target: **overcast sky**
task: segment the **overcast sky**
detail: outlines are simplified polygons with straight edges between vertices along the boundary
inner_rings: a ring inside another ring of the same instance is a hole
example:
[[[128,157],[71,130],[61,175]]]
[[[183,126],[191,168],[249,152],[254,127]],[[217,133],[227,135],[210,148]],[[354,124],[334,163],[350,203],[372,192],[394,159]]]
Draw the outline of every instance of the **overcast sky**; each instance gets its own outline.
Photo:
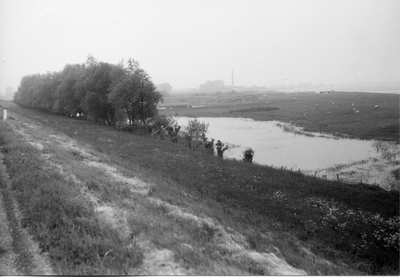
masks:
[[[231,84],[231,69],[234,71],[235,85],[249,85],[269,86],[278,84],[307,82],[331,84],[347,82],[371,82],[400,81],[400,0],[296,0],[292,1],[216,0],[147,0],[143,1],[99,0],[0,0],[0,91],[11,85],[16,91],[21,79],[25,75],[62,70],[66,64],[84,63],[89,53],[101,61],[116,64],[122,59],[134,58],[149,73],[155,83],[169,82],[174,88],[196,87],[209,80],[224,80],[226,84]]]

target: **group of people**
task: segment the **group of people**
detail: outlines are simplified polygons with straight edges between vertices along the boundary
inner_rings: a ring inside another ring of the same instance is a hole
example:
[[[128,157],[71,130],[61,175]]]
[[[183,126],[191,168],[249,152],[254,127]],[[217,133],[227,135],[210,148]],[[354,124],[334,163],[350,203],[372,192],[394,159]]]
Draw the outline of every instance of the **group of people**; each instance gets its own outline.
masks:
[[[214,139],[212,139],[209,142],[204,133],[201,136],[201,141],[194,147],[192,144],[193,137],[189,134],[185,134],[186,144],[190,148],[198,148],[202,144],[204,147],[207,154],[214,156]],[[152,136],[159,134],[160,135],[160,139],[164,139],[165,133],[169,135],[172,142],[177,143],[178,141],[178,133],[181,128],[180,124],[173,126],[166,126],[168,127],[161,126],[159,129],[152,132]],[[217,157],[223,159],[223,153],[228,149],[228,145],[225,145],[218,139],[215,145],[216,147]],[[243,152],[244,156],[243,161],[252,163],[254,152],[250,147]]]
[[[205,152],[210,155],[214,157],[214,139],[211,139],[211,141],[208,141],[208,140],[204,133],[200,136],[201,140],[194,148],[198,148],[200,146],[204,146]],[[221,158],[223,158],[223,153],[228,149],[228,145],[223,146],[225,145],[219,140],[218,139],[216,144],[215,144],[217,152],[217,156]],[[188,133],[185,137],[188,142],[187,145],[189,148],[193,148],[193,147],[192,142],[192,138]]]
[[[178,141],[178,133],[181,128],[181,126],[180,125],[177,125],[173,126],[169,126],[166,128],[166,132],[167,131],[169,136],[170,136],[172,142],[177,143]]]
[[[178,143],[178,133],[181,128],[181,126],[179,125],[172,126],[168,126],[165,128],[162,124],[161,127],[159,129],[155,130],[153,130],[151,136],[159,135],[160,137],[160,139],[164,140],[165,133],[167,133],[170,137],[172,142]]]
[[[210,140],[212,141],[207,141],[207,140],[204,134],[203,133],[202,139],[203,137],[204,146],[206,150],[206,154],[207,153],[211,155],[214,155],[214,139]],[[248,149],[247,147],[243,153],[244,157],[243,156],[243,161],[251,163],[253,162],[254,151],[253,149],[249,147]],[[222,159],[223,157],[223,153],[228,149],[228,145],[224,145],[220,140],[217,140],[216,147],[217,152],[217,156]]]
[[[214,155],[214,139],[211,139],[211,141],[207,141],[207,139],[203,133],[202,139],[203,137],[204,146],[206,150],[206,154],[207,153],[213,156]],[[228,145],[223,146],[225,145],[219,140],[217,140],[217,142],[215,145],[216,145],[217,155],[219,158],[223,158],[223,153],[228,149]]]

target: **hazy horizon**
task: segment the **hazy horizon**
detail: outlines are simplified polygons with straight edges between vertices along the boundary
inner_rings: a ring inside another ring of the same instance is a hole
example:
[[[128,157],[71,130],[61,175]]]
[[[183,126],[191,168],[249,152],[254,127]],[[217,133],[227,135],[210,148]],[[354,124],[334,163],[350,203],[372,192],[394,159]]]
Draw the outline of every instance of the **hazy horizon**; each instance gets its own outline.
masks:
[[[174,89],[195,88],[210,80],[223,80],[227,85],[231,85],[231,70],[234,70],[234,84],[240,86],[276,86],[282,84],[309,83],[331,85],[349,83],[400,83],[400,1],[393,0],[343,0],[256,1],[252,0],[208,1],[157,0],[133,1],[83,0],[0,0],[0,92],[4,91],[6,86],[12,86],[16,91],[23,76],[62,70],[66,64],[84,63],[89,53],[100,61],[116,64],[123,59],[133,58],[148,72],[155,84],[169,82]]]

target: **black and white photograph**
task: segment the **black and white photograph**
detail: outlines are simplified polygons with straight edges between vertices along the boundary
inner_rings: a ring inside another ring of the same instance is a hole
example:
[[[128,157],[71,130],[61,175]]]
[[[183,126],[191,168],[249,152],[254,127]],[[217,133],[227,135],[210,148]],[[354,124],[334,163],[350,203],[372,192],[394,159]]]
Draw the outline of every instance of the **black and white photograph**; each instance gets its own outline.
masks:
[[[400,246],[400,0],[0,0],[0,275],[146,275],[242,276],[246,275],[399,276]]]

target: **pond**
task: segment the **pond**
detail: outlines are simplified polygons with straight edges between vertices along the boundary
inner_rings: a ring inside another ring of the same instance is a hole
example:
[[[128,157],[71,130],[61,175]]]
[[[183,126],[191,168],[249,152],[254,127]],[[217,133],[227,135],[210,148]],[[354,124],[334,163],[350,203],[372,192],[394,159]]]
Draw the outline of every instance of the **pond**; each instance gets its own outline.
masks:
[[[208,133],[206,134],[209,139],[213,138],[229,145],[229,149],[224,152],[224,157],[228,158],[241,160],[243,157],[243,150],[250,146],[255,152],[253,159],[255,163],[277,167],[286,167],[293,170],[313,170],[327,168],[339,164],[346,164],[374,157],[378,157],[381,155],[373,148],[373,142],[359,140],[328,137],[324,137],[317,133],[308,133],[315,136],[307,136],[284,131],[279,125],[278,121],[255,121],[251,119],[243,118],[211,118],[199,117],[198,120],[202,122],[209,123]],[[189,117],[175,117],[179,125],[187,125]]]

